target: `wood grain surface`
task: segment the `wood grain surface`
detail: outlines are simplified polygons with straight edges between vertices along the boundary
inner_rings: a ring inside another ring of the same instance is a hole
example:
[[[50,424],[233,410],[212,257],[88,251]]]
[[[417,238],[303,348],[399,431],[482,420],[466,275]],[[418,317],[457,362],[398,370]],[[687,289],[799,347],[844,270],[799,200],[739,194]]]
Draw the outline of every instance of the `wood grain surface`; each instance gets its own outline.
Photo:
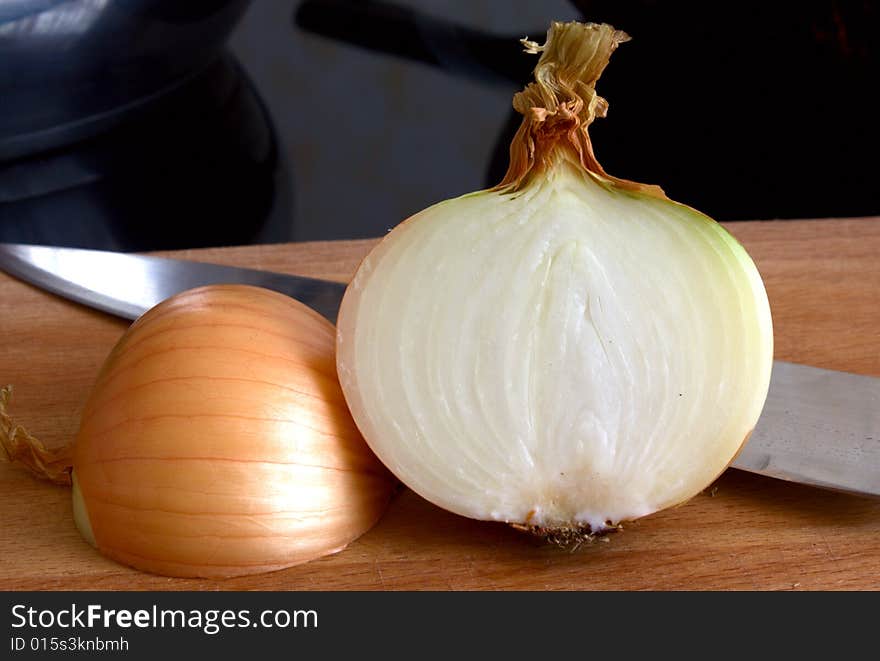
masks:
[[[80,539],[72,520],[69,490],[35,480],[23,471],[0,462],[0,589],[158,589],[162,590],[337,589],[518,589],[523,590],[666,589],[880,589],[880,501],[828,492],[729,470],[708,490],[682,506],[636,521],[607,540],[567,551],[547,546],[502,524],[473,521],[440,510],[409,491],[400,492],[378,525],[339,554],[280,572],[220,581],[172,579],[138,572],[105,559]],[[726,226],[750,251],[764,277],[773,310],[777,358],[880,377],[880,218],[730,223]],[[76,432],[79,413],[98,368],[127,323],[50,295],[0,273],[0,383],[15,385],[12,412],[18,421],[51,446],[68,442]],[[373,241],[348,241],[181,251],[170,255],[347,281]]]

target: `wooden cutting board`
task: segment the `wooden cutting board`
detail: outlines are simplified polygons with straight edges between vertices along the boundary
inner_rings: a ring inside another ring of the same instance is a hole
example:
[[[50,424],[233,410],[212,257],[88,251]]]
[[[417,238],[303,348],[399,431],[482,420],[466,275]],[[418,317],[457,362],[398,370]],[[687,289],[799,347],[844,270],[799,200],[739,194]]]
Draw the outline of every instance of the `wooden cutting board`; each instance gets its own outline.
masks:
[[[547,546],[502,524],[472,521],[442,511],[407,490],[398,495],[378,525],[341,553],[281,572],[221,581],[173,579],[144,574],[105,559],[80,539],[72,521],[69,490],[34,480],[29,474],[0,462],[0,589],[233,589],[775,589],[880,589],[880,501],[828,492],[730,470],[708,490],[683,506],[636,521],[607,540],[570,551]],[[880,377],[880,222],[880,218],[732,223],[726,225],[750,251],[764,277],[773,309],[777,358]],[[66,443],[77,430],[79,410],[105,356],[127,323],[55,297],[0,273],[0,382],[16,387],[12,410],[17,420],[50,445]],[[348,241],[183,251],[169,255],[346,281],[374,241]]]

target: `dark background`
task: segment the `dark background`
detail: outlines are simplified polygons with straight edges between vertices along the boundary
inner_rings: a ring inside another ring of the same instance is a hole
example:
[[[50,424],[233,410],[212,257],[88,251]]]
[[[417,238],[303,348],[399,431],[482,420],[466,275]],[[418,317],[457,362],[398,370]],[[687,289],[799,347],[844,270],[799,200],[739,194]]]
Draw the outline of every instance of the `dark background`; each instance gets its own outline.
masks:
[[[228,70],[211,80],[235,80],[235,66],[241,67],[246,107],[269,118],[264,128],[202,113],[199,94],[173,104],[160,121],[122,120],[111,129],[44,148],[0,154],[0,240],[134,250],[279,241],[375,237],[431,203],[497,183],[506,167],[507,144],[520,119],[511,111],[511,96],[527,82],[536,57],[523,54],[517,40],[525,35],[540,41],[551,19],[608,21],[633,37],[616,52],[597,89],[610,102],[609,114],[591,130],[597,157],[611,175],[662,185],[669,196],[723,220],[880,215],[875,154],[879,145],[875,91],[880,74],[880,11],[874,2],[832,0],[811,3],[719,2],[663,2],[647,0],[480,0],[474,1],[400,0],[396,3],[330,0],[254,1],[237,20],[228,42]],[[157,0],[163,11],[149,13],[150,21],[186,27],[193,13],[224,4],[221,0],[197,0],[184,6]],[[15,72],[15,59],[4,53],[0,65],[0,118],[28,82],[27,71]],[[126,3],[110,0],[70,0],[97,18]],[[105,48],[123,55],[142,45],[137,34],[112,39]],[[0,148],[16,127],[0,122]],[[43,177],[48,170],[59,180],[46,187]],[[174,35],[167,37],[167,52],[177,47]]]
[[[536,58],[521,53],[516,38],[526,35],[539,39],[551,19],[608,21],[633,36],[615,54],[598,88],[611,105],[607,119],[596,121],[592,133],[598,159],[611,174],[663,186],[669,196],[692,205],[721,220],[880,215],[880,194],[877,189],[878,108],[875,91],[880,81],[878,7],[872,2],[672,2],[619,0],[439,2],[435,0],[409,0],[400,4],[512,42],[513,48],[460,38],[466,44],[456,51],[439,39],[432,44],[441,66],[433,67],[391,55],[345,46],[346,40],[323,40],[300,27],[264,52],[258,43],[273,11],[281,21],[284,13],[265,4],[251,9],[232,41],[235,49],[279,110],[276,120],[297,169],[298,221],[301,237],[373,236],[430,203],[498,182],[507,166],[507,144],[520,119],[509,110],[511,97],[528,79]],[[509,78],[466,73],[504,49]],[[306,119],[296,97],[307,97],[324,108]],[[311,62],[326,62],[318,76],[308,70]],[[338,184],[347,194],[333,195]]]

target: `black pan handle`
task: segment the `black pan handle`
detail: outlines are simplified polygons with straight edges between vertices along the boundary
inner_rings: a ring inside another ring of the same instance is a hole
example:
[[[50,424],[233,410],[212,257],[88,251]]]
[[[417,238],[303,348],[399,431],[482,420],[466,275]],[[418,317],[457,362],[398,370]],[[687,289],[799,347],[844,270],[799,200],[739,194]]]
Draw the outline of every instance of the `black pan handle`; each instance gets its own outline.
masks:
[[[525,35],[498,36],[386,2],[349,0],[304,0],[295,11],[294,24],[309,32],[374,51],[385,53],[441,68],[452,73],[465,76],[485,82],[520,86],[529,80],[535,60],[523,54],[519,39]],[[543,37],[544,28],[530,37]]]

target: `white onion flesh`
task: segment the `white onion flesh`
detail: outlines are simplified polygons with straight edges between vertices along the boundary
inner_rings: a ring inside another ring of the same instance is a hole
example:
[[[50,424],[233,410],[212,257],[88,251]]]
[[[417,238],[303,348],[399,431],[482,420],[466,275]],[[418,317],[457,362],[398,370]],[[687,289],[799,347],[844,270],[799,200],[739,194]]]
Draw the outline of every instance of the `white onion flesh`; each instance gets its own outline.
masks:
[[[682,502],[710,483],[730,462],[757,421],[767,392],[772,354],[771,317],[761,278],[747,254],[718,224],[688,207],[655,198],[614,191],[567,162],[521,194],[477,193],[430,207],[393,231],[358,270],[340,314],[337,359],[341,382],[354,417],[375,454],[408,486],[437,505],[468,517],[542,526],[588,526],[595,531]]]

